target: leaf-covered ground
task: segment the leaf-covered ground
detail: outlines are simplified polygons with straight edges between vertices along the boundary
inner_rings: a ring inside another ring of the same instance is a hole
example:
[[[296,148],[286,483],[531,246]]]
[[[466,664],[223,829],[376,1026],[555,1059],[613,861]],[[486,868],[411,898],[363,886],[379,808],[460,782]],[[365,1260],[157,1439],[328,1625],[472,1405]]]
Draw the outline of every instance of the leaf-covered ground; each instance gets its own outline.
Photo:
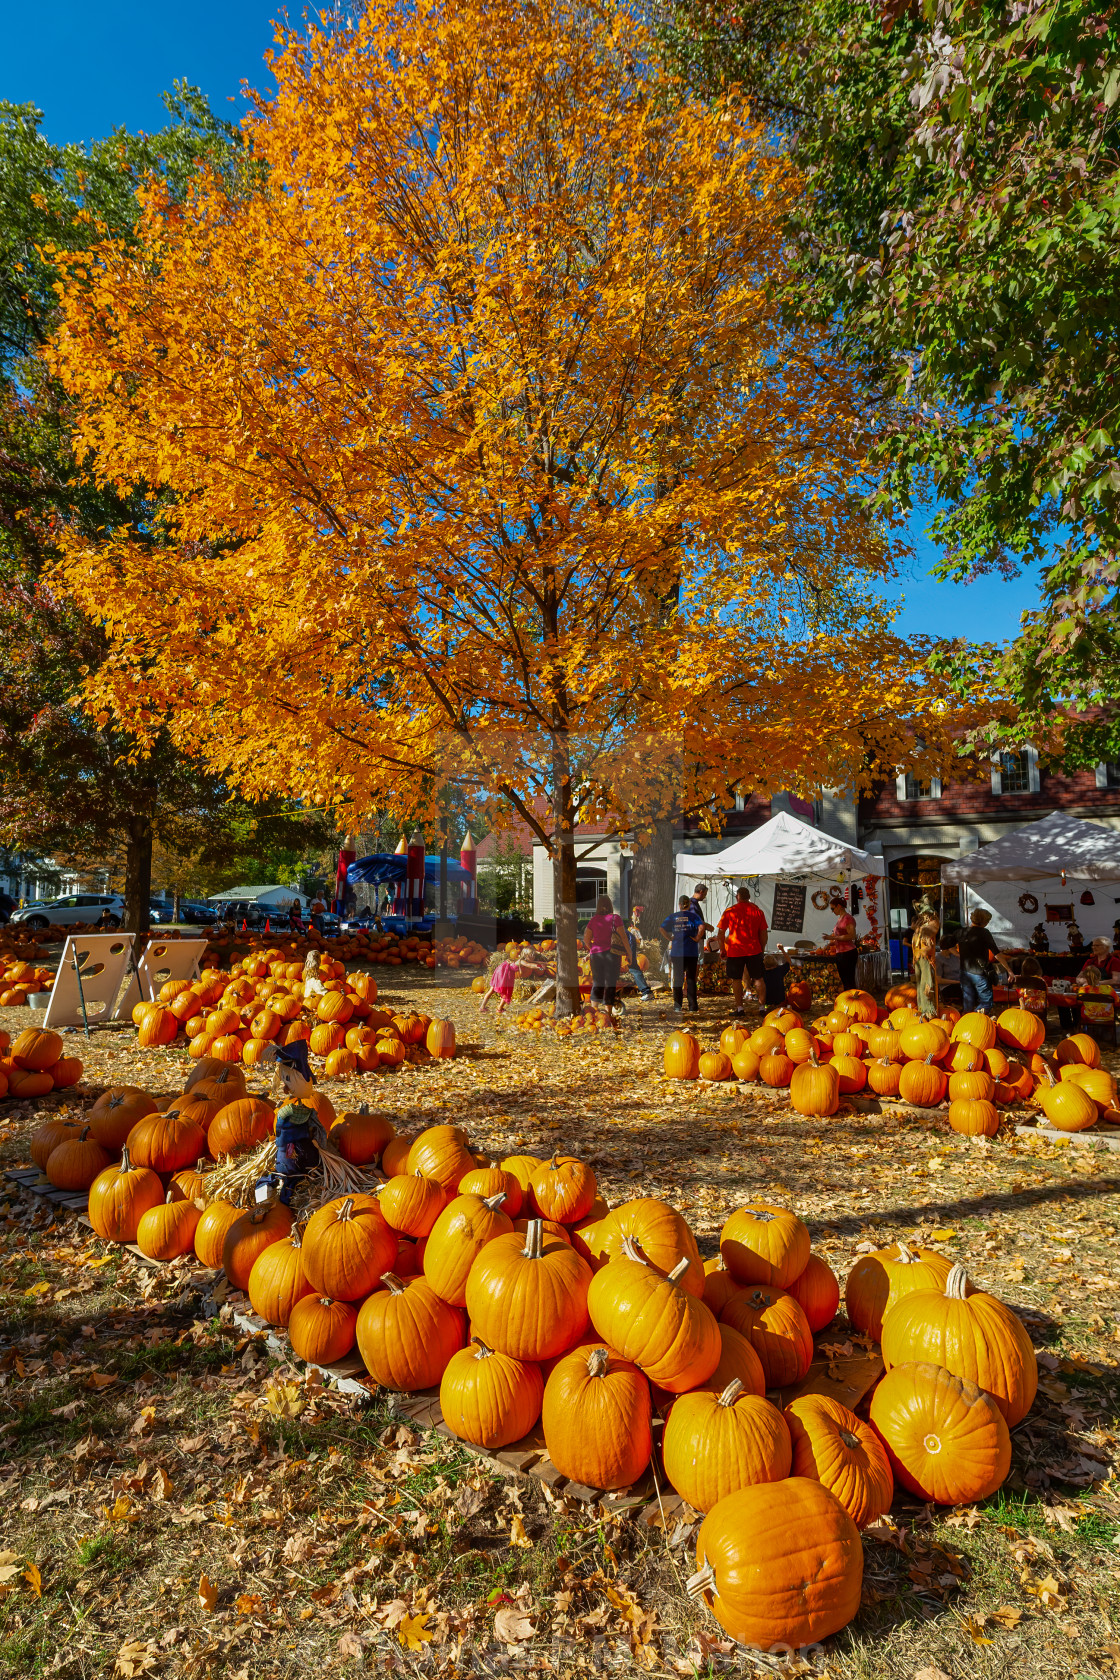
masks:
[[[0,1674],[223,1676],[267,1680],[324,1668],[480,1673],[638,1668],[678,1676],[759,1667],[683,1596],[692,1536],[556,1501],[537,1484],[494,1477],[469,1454],[399,1423],[380,1398],[365,1409],[307,1382],[221,1318],[206,1320],[183,1266],[153,1272],[21,1194],[0,1189]],[[1118,1424],[1120,1156],[1002,1135],[990,1142],[955,1138],[942,1115],[889,1108],[812,1122],[791,1115],[784,1099],[756,1090],[666,1083],[660,1069],[667,1019],[659,1005],[631,1008],[621,1031],[562,1040],[480,1016],[472,994],[418,978],[388,998],[454,1018],[463,1053],[454,1061],[331,1083],[336,1107],[364,1099],[395,1114],[401,1130],[452,1117],[493,1153],[565,1149],[592,1159],[608,1200],[660,1194],[686,1213],[707,1253],[728,1210],[750,1194],[787,1202],[810,1222],[815,1246],[843,1276],[859,1252],[901,1236],[938,1246],[1023,1313],[1044,1365],[1039,1402],[1016,1432],[1012,1478],[998,1497],[973,1511],[932,1514],[900,1498],[889,1521],[867,1537],[864,1606],[848,1631],[786,1668],[849,1680],[1117,1674],[1120,1655],[1120,1488],[1113,1490]],[[81,1091],[0,1108],[0,1155],[5,1166],[26,1163],[29,1136],[44,1113],[81,1107],[104,1083],[134,1081],[155,1092],[179,1090],[189,1061],[184,1050],[140,1051],[131,1031],[67,1039],[87,1063]],[[723,1005],[707,1002],[701,1036],[718,1033]],[[30,1015],[9,1009],[0,1022],[13,1036]]]

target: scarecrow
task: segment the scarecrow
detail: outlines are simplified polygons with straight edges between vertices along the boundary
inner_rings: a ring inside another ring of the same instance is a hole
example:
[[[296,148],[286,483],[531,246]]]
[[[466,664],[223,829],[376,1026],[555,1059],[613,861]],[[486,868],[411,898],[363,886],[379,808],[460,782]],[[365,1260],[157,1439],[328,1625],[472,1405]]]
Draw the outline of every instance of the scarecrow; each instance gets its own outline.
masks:
[[[307,1042],[300,1040],[276,1050],[271,1058],[287,1099],[277,1110],[275,1121],[275,1172],[262,1178],[257,1185],[258,1200],[266,1200],[278,1186],[278,1199],[288,1206],[297,1186],[318,1165],[320,1145],[325,1144],[327,1134],[314,1109],[302,1100],[311,1093],[314,1083],[309,1064]]]

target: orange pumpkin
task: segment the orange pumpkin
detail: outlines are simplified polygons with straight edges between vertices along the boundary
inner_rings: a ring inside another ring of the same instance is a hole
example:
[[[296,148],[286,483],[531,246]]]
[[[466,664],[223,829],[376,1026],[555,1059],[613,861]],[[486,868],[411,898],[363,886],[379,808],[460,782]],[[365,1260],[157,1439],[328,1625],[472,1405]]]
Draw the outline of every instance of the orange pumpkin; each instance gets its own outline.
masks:
[[[89,1190],[88,1217],[97,1235],[104,1240],[122,1244],[135,1243],[140,1218],[163,1200],[163,1187],[158,1175],[150,1169],[132,1165],[126,1144],[119,1163],[106,1167],[93,1182]]]

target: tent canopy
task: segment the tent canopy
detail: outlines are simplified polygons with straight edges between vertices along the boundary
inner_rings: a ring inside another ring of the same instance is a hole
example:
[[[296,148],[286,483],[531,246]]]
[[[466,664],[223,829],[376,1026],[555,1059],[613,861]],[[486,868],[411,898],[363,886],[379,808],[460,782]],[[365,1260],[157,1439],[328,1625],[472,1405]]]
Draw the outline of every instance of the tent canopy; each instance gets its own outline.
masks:
[[[1056,811],[1041,819],[1014,831],[942,866],[941,881],[952,884],[997,880],[1030,881],[1063,875],[1070,881],[1120,881],[1120,832]]]
[[[347,867],[347,879],[349,883],[371,883],[382,884],[406,881],[408,877],[408,859],[405,853],[373,854],[356,860]],[[474,876],[458,863],[448,858],[447,863],[447,878],[449,882],[474,882]],[[438,883],[440,876],[440,857],[426,856],[425,861],[425,883]]]
[[[723,879],[762,876],[779,878],[805,875],[828,879],[885,874],[885,860],[816,829],[787,813],[781,811],[763,825],[716,854],[676,854],[676,874],[696,879]]]

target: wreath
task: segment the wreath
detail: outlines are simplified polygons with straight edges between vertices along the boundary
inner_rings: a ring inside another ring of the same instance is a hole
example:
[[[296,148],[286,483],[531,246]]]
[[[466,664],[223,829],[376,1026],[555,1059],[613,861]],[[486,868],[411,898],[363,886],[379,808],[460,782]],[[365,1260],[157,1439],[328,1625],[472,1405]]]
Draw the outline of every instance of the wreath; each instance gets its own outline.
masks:
[[[822,889],[813,893],[811,901],[814,907],[822,911],[828,908],[830,903],[830,896],[828,892]]]
[[[1037,898],[1034,894],[1025,891],[1018,899],[1019,908],[1026,913],[1033,913],[1037,911],[1039,907],[1039,902]]]

